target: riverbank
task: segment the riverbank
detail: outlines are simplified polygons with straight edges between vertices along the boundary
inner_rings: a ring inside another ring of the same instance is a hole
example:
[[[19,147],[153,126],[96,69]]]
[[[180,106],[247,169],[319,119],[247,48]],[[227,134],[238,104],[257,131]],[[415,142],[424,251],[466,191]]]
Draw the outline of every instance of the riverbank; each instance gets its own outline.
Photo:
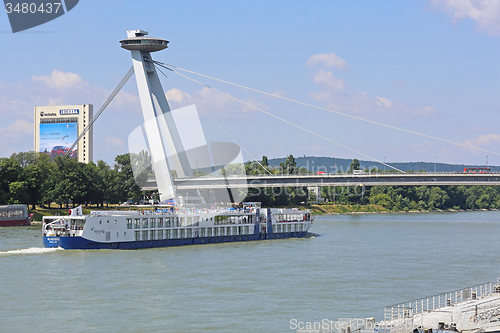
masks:
[[[442,210],[438,209],[432,210],[399,210],[401,211],[391,210],[387,209],[380,205],[375,205],[371,204],[365,205],[347,205],[325,204],[314,204],[310,205],[300,206],[299,209],[305,210],[309,210],[314,215],[333,215],[356,214],[369,214],[376,213],[380,214],[395,213],[414,213],[437,212],[448,212],[471,211],[496,211],[499,210],[495,208],[491,209],[450,209]]]

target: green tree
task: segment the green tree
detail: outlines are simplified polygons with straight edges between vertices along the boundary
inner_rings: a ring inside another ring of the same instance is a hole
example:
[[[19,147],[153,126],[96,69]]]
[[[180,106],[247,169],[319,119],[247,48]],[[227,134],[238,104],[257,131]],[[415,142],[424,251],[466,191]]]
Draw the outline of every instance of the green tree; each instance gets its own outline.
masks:
[[[48,179],[53,168],[53,163],[48,155],[39,153],[33,154],[36,158],[31,163],[27,163],[23,169],[21,175],[21,179],[25,182],[27,189],[28,202],[32,207],[33,210],[37,204],[42,205],[45,187],[44,186]]]
[[[438,209],[442,209],[446,207],[446,206],[449,201],[449,197],[447,193],[442,189],[439,187],[432,187],[429,197],[429,204],[428,202],[429,207],[433,207]]]
[[[119,155],[115,158],[115,170],[120,173],[123,177],[123,191],[127,199],[133,200],[135,202],[139,200],[142,196],[141,188],[137,184],[134,178],[129,154],[125,154]]]
[[[7,204],[11,202],[10,197],[11,190],[9,185],[13,182],[17,182],[21,180],[20,174],[21,176],[22,169],[18,161],[12,157],[10,158],[4,158],[0,159],[0,204]],[[27,201],[23,202],[26,203]]]
[[[294,174],[296,171],[296,162],[293,156],[294,155],[290,155],[286,158],[285,162],[281,162],[279,166],[280,172],[282,174]]]
[[[27,187],[25,182],[19,181],[15,181],[17,182],[11,182],[9,185],[9,195],[10,197],[9,204],[23,204],[27,203],[29,199],[27,193]]]
[[[351,173],[355,170],[360,170],[360,163],[358,159],[353,159],[350,165],[350,167],[349,172]]]

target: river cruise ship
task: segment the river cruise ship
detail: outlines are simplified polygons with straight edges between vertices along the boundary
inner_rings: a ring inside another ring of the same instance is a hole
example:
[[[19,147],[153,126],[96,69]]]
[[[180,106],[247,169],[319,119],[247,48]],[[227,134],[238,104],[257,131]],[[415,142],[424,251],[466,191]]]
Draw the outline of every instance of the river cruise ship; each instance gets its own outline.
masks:
[[[65,249],[133,249],[200,244],[204,244],[304,237],[312,223],[310,212],[296,209],[281,209],[277,208],[265,209],[260,208],[258,203],[245,203],[241,209],[208,208],[202,209],[187,208],[177,209],[173,208],[138,211],[93,211],[87,216],[81,215],[81,208],[74,209],[69,216],[47,216],[43,218],[43,242],[46,247],[59,247]]]

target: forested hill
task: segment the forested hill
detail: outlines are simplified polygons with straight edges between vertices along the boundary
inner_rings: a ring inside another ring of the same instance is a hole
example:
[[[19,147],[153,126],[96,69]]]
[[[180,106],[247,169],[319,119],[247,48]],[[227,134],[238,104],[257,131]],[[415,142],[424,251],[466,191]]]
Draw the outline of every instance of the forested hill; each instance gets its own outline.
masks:
[[[303,167],[308,169],[308,171],[313,172],[324,171],[328,173],[335,172],[335,163],[336,163],[338,171],[343,172],[348,171],[352,159],[347,159],[328,157],[312,157],[294,157],[298,167]],[[434,162],[420,162],[392,163],[388,160],[386,163],[404,171],[419,171],[424,170],[428,172],[434,172]],[[450,172],[463,171],[465,167],[483,167],[486,165],[472,165],[454,164],[436,163],[436,172]],[[384,171],[384,165],[380,163],[372,161],[359,160],[361,168],[370,170],[374,167]],[[272,167],[278,167],[280,162],[285,162],[286,157],[280,158],[269,159],[269,165]],[[500,172],[500,166],[489,166],[492,172]],[[385,170],[389,170],[389,168],[385,166]]]

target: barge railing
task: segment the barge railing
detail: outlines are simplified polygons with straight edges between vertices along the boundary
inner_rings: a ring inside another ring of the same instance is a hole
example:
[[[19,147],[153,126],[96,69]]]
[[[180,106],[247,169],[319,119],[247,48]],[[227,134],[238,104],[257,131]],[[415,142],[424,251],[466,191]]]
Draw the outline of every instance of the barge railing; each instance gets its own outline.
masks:
[[[385,307],[384,314],[384,321],[397,320],[402,320],[410,318],[417,314],[451,306],[451,305],[481,298],[492,295],[494,293],[500,293],[500,286],[498,282],[489,282],[441,294],[397,304]]]

